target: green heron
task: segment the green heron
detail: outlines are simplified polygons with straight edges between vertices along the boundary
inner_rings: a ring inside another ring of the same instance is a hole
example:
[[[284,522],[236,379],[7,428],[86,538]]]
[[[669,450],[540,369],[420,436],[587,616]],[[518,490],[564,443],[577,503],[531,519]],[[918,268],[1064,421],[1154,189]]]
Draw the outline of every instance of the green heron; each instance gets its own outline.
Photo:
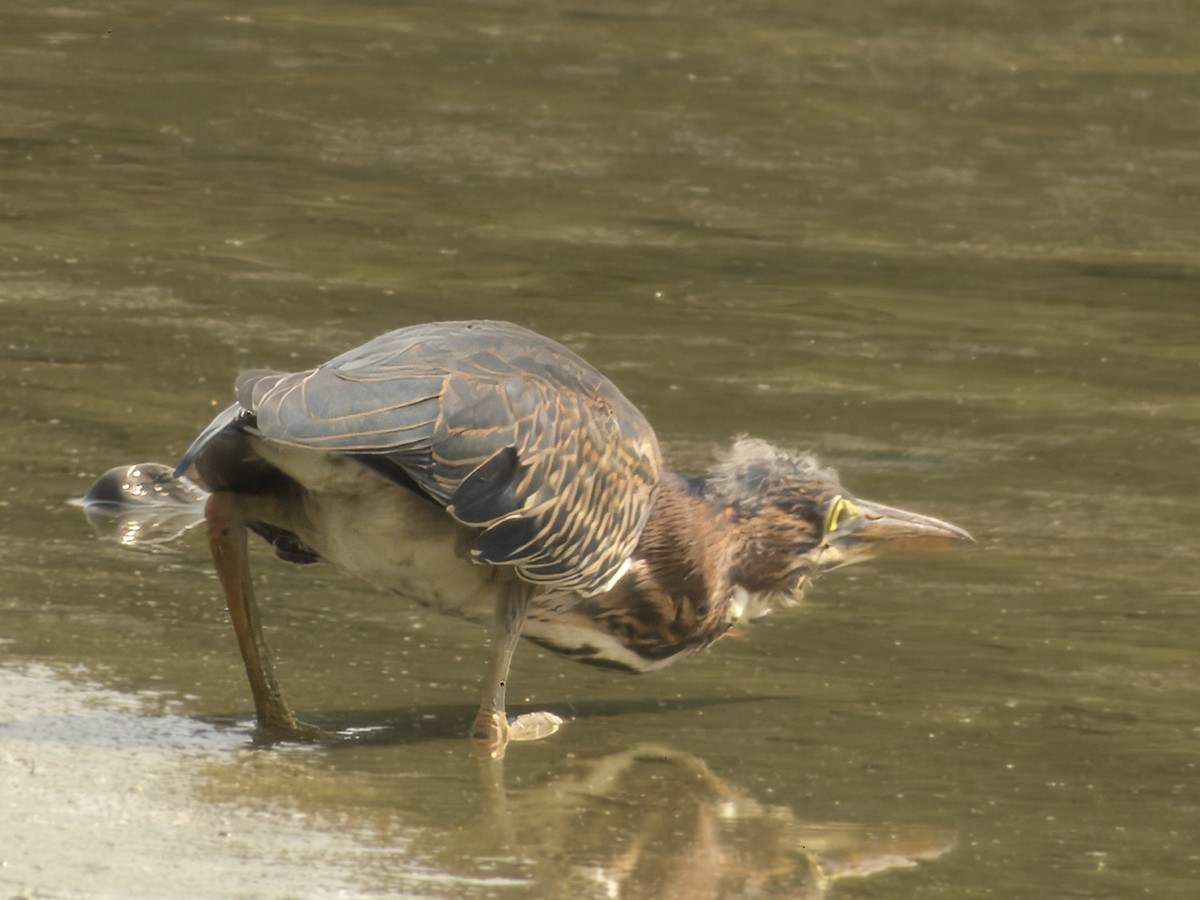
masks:
[[[709,472],[692,477],[663,467],[654,430],[610,381],[572,351],[527,329],[498,321],[430,323],[390,332],[307,372],[249,371],[236,380],[236,400],[199,435],[175,469],[210,491],[205,507],[209,544],[252,689],[259,729],[284,740],[316,735],[284,702],[272,670],[253,593],[247,554],[248,529],[272,544],[278,557],[294,563],[328,562],[417,603],[478,618],[494,617],[494,640],[472,735],[489,755],[500,756],[508,740],[539,738],[558,728],[557,717],[536,713],[507,720],[504,690],[512,656],[520,636],[578,661],[635,672],[658,669],[714,642],[736,623],[797,602],[808,582],[822,573],[891,550],[937,548],[971,540],[967,532],[946,522],[855,498],[810,456],[787,453],[759,440],[740,439]]]

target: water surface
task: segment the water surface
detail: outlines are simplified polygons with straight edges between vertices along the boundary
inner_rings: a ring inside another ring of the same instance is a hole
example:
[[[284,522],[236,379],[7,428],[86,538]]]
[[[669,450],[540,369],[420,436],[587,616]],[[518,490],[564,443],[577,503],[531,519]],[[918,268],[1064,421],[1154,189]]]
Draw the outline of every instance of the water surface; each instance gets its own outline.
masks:
[[[10,3],[0,18],[0,322],[0,396],[8,413],[0,444],[0,773],[12,811],[0,826],[0,883],[9,893],[116,897],[160,892],[151,861],[168,859],[175,894],[461,896],[1194,897],[1200,882],[1197,555],[1200,196],[1200,13],[1175,2],[1080,5],[923,3],[287,4]],[[251,739],[249,694],[199,534],[150,555],[98,543],[68,500],[115,463],[176,458],[249,366],[308,367],[387,329],[438,318],[509,318],[563,341],[606,371],[649,416],[673,465],[696,471],[740,431],[819,453],[858,495],[944,517],[971,529],[981,546],[958,556],[880,562],[823,579],[805,609],[773,617],[664,674],[634,679],[586,669],[523,646],[511,680],[516,702],[569,716],[559,736],[512,751],[501,772],[479,767],[465,739],[485,658],[479,629],[412,610],[328,570],[298,571],[256,553],[266,624],[288,697],[310,718],[362,735],[337,747],[259,749]]]

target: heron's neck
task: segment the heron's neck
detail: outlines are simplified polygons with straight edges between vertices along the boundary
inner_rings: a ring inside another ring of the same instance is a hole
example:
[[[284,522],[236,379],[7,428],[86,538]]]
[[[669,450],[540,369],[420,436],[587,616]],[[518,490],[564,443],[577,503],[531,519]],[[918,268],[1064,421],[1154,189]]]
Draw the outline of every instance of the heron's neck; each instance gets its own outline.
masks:
[[[667,471],[660,482],[650,517],[634,555],[635,568],[641,569],[657,589],[679,602],[687,603],[701,619],[713,615],[726,600],[732,588],[730,574],[742,550],[740,536],[729,512],[714,506],[704,495],[702,483]]]
[[[569,605],[555,604],[554,599],[533,601],[549,609],[534,609],[526,623],[525,636],[589,663],[643,672],[666,665],[719,639],[748,609],[750,594],[730,579],[740,553],[744,552],[739,531],[727,510],[717,507],[704,496],[703,484],[667,471],[660,480],[651,513],[630,562],[629,571],[611,591],[588,598],[572,595]]]

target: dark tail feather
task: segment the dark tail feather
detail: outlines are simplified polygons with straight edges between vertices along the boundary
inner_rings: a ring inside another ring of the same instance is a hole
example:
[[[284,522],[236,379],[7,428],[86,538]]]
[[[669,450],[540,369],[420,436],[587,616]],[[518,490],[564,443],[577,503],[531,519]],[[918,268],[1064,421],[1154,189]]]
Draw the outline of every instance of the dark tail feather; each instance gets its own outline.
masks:
[[[77,504],[83,507],[88,521],[99,538],[130,546],[151,547],[169,542],[204,519],[204,506],[208,494],[187,478],[173,476],[173,467],[158,463],[144,463],[116,467],[104,473]]]

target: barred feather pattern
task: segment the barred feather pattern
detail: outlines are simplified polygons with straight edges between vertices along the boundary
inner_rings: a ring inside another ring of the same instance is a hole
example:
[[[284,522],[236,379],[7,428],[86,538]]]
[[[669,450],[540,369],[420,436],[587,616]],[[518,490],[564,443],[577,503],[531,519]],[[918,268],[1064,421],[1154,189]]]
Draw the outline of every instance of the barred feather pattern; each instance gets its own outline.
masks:
[[[572,351],[531,331],[503,322],[474,321],[424,324],[383,335],[315,369],[296,373],[252,371],[238,378],[236,408],[222,414],[185,455],[180,471],[202,455],[218,434],[241,428],[270,442],[355,457],[377,471],[424,493],[464,525],[481,529],[471,552],[477,562],[511,567],[527,581],[590,596],[608,590],[624,573],[649,515],[662,466],[657,441],[649,423],[609,380]]]

